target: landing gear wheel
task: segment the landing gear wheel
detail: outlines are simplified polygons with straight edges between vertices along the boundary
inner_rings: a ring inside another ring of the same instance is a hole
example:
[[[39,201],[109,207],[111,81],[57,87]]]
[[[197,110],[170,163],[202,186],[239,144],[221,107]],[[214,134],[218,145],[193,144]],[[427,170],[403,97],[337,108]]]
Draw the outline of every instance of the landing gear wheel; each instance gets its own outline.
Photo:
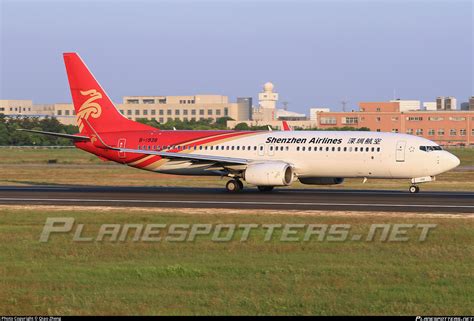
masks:
[[[238,192],[242,190],[243,188],[243,183],[239,180],[231,179],[233,180],[229,180],[226,185],[226,188],[228,192]]]
[[[420,189],[419,188],[419,187],[415,185],[411,185],[413,186],[410,186],[409,191],[411,193],[418,193]]]
[[[261,192],[270,192],[275,188],[272,186],[258,186],[258,190]]]
[[[241,180],[236,179],[237,182],[239,186],[240,191],[241,190],[243,190],[244,186]]]

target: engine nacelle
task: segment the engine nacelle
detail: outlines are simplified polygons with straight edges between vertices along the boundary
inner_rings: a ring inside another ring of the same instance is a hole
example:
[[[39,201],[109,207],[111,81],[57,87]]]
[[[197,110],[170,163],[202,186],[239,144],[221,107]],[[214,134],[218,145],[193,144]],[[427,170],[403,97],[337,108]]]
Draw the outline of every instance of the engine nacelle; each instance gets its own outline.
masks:
[[[306,178],[299,178],[300,182],[304,184],[313,185],[336,185],[341,184],[344,182],[344,178],[340,178],[320,177],[308,177]]]
[[[293,178],[294,174],[293,169],[289,164],[282,162],[261,162],[263,163],[249,164],[244,173],[244,178],[247,183],[257,186],[285,186],[289,185],[293,182]]]

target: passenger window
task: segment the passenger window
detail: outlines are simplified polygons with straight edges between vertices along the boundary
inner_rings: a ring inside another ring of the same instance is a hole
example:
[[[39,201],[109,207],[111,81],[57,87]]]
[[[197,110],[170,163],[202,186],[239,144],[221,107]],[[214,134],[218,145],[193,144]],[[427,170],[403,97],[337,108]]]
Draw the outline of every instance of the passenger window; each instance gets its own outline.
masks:
[[[302,150],[303,151],[305,151],[305,147],[303,145]]]
[[[234,150],[234,146],[231,146],[231,150]]]
[[[296,149],[298,152],[300,149],[299,145]]]
[[[321,151],[323,151],[323,147],[322,146],[318,149]]]
[[[332,147],[332,151],[334,152],[335,151],[335,147]]]
[[[326,147],[326,151],[329,151],[329,147]]]
[[[369,147],[366,147],[366,152],[369,152]]]
[[[341,147],[337,147],[339,148],[337,149],[339,153],[341,151]]]
[[[343,149],[345,153],[347,151],[347,147],[343,147],[345,148]]]
[[[373,153],[375,151],[375,147],[372,147],[371,150]]]
[[[285,148],[287,152],[289,149],[289,147],[287,146]]]
[[[354,147],[356,148],[354,149],[356,153],[358,151],[358,147]]]
[[[240,150],[240,146],[237,146],[236,149],[239,150]]]
[[[264,147],[262,146],[260,146],[260,151],[263,151]]]
[[[308,151],[311,151],[311,147],[308,147]]]

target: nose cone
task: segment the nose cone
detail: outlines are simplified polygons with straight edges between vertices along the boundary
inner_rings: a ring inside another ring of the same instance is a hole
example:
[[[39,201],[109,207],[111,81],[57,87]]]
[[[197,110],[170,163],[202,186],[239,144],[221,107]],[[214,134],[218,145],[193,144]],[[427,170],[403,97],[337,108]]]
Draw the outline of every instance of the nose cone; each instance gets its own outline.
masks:
[[[443,167],[447,168],[446,169],[446,171],[452,170],[453,169],[460,165],[460,161],[459,158],[452,154],[448,152],[445,152],[445,154],[443,158],[442,157]]]

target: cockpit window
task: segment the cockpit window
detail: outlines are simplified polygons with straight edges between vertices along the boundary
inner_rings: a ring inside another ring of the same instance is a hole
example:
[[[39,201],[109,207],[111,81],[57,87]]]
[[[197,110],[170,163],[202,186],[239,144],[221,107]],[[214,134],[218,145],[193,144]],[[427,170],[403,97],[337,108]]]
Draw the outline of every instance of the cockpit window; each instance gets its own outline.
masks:
[[[420,150],[427,152],[439,150],[442,150],[441,146],[420,146]]]

